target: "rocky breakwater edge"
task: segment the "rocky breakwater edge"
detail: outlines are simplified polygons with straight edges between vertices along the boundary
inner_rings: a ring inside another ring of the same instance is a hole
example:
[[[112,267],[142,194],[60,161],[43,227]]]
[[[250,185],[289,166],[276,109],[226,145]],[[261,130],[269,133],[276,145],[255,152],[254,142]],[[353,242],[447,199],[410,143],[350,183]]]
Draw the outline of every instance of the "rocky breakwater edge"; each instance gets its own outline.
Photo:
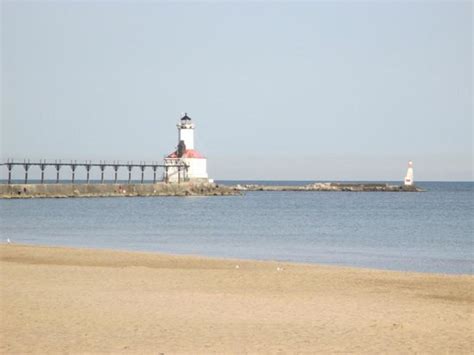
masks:
[[[407,185],[392,185],[384,183],[314,183],[300,186],[282,185],[270,185],[248,184],[241,185],[239,184],[233,187],[236,191],[312,191],[335,192],[423,192],[424,190],[414,185],[409,186]]]
[[[194,183],[190,182],[176,183],[165,183],[161,182],[153,184],[20,184],[0,185],[0,198],[7,199],[32,198],[60,198],[83,197],[134,197],[139,196],[143,197],[162,196],[216,196],[239,195],[242,193],[233,188],[212,183]]]

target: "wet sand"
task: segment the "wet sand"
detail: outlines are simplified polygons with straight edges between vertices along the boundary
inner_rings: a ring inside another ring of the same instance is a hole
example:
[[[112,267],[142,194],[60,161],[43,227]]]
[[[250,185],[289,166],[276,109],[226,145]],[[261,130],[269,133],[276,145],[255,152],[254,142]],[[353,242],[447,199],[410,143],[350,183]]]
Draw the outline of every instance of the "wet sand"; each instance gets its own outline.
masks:
[[[10,245],[2,244],[0,248],[1,294],[0,353],[34,352],[38,353],[105,352],[156,353],[212,353],[381,352],[473,353],[474,315],[473,276],[461,276],[395,272],[312,265],[232,260],[113,251]]]

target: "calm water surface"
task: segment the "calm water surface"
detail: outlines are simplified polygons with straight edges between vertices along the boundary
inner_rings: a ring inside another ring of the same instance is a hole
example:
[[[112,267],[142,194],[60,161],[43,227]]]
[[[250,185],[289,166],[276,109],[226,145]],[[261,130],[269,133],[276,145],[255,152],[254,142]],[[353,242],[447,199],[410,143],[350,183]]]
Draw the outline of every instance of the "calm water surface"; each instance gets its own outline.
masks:
[[[17,243],[166,252],[213,256],[318,263],[410,271],[472,274],[474,255],[473,243],[474,183],[418,183],[428,192],[420,193],[391,193],[307,192],[250,192],[240,197],[156,197],[0,200],[1,234],[3,241],[8,238]]]

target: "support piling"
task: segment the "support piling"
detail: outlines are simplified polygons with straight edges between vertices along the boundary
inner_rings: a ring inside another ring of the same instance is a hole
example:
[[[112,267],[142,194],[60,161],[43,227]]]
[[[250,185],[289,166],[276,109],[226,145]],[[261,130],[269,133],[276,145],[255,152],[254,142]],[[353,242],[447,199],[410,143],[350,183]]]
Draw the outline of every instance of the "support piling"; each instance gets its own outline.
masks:
[[[140,166],[141,170],[141,182],[143,185],[144,179],[144,174],[145,166],[143,165]]]
[[[70,166],[72,171],[72,184],[76,183],[75,182],[75,172],[77,165],[75,162],[73,164],[72,161]]]
[[[44,171],[46,167],[46,163],[45,165],[41,160],[39,165],[41,172],[41,184],[44,184]]]
[[[9,159],[7,163],[8,173],[8,184],[11,184],[11,174],[13,166],[12,162],[11,164]]]
[[[115,173],[114,176],[114,182],[116,185],[118,177],[118,173],[119,165],[115,164],[114,163],[113,168]]]
[[[57,173],[56,176],[56,183],[59,184],[60,176],[60,170],[61,166],[60,162],[61,164],[60,160],[59,163],[56,161],[55,165]]]
[[[106,165],[105,165],[101,162],[100,166],[101,172],[101,184],[105,183],[104,182],[104,172]]]
[[[87,172],[86,179],[86,183],[89,184],[90,178],[90,174],[91,164],[86,162],[85,164],[86,172]]]
[[[24,183],[27,184],[28,182],[28,171],[30,166],[29,162],[27,163],[26,161],[24,165],[25,172],[25,176]]]

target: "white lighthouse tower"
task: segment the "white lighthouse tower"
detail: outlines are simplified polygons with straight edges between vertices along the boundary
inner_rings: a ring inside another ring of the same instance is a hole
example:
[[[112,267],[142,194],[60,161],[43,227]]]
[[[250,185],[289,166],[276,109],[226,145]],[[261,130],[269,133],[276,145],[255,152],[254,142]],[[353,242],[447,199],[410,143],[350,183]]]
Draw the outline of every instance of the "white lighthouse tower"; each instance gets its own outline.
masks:
[[[404,185],[406,186],[410,186],[414,184],[413,162],[409,160],[407,172],[404,181]]]
[[[178,131],[178,145],[176,150],[172,153],[165,157],[164,162],[166,166],[164,180],[167,182],[194,181],[205,182],[209,182],[207,171],[207,159],[194,148],[194,132],[195,126],[190,117],[185,113],[177,125]]]

